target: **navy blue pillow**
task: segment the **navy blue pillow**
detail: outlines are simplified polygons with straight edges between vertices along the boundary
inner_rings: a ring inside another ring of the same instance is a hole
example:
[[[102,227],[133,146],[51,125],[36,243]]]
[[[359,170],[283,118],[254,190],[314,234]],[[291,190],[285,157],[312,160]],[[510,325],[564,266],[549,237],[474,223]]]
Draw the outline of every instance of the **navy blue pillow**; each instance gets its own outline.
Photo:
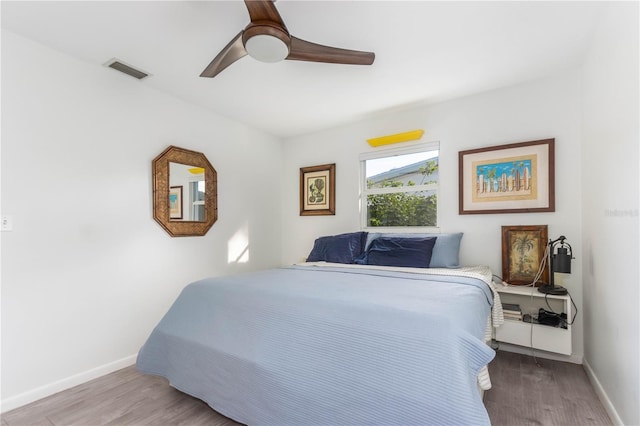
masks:
[[[330,236],[319,237],[315,240],[313,248],[307,259],[308,262],[323,261],[335,263],[341,263],[352,264],[356,258],[363,253],[367,238],[367,232],[356,232]]]
[[[429,268],[434,246],[436,242],[436,237],[414,238],[381,237],[372,241],[367,250],[362,256],[356,259],[356,263],[370,265]]]
[[[436,237],[437,239],[433,249],[430,268],[460,268],[459,256],[461,241],[463,234],[462,232],[456,233],[379,233],[369,232],[367,238],[367,243],[365,250],[367,249],[370,242],[377,238],[382,237],[421,238],[432,237]]]

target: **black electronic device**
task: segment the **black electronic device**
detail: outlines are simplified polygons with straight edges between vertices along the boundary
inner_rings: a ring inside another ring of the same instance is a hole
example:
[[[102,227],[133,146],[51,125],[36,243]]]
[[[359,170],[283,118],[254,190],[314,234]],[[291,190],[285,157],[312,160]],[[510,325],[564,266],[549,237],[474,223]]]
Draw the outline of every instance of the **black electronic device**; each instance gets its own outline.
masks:
[[[560,322],[559,316],[554,313],[545,310],[540,308],[538,314],[538,318],[537,320],[539,324],[557,327]]]
[[[567,319],[566,314],[562,313],[557,313],[553,312],[540,308],[538,314],[537,323],[540,324],[555,327],[567,328]]]

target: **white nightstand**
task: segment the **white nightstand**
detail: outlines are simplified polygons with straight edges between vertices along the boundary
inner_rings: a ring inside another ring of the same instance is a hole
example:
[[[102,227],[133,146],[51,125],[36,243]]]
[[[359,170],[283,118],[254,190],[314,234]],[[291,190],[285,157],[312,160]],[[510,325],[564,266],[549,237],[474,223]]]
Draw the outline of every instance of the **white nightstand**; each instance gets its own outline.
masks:
[[[540,307],[548,311],[547,301],[554,312],[567,314],[567,328],[556,327],[520,321],[505,319],[504,324],[495,328],[495,337],[496,341],[548,351],[567,355],[571,355],[572,351],[571,324],[573,315],[571,301],[569,295],[546,295],[547,300],[545,302],[545,294],[538,292],[537,288],[518,286],[505,286],[496,282],[497,290],[503,303],[512,303],[520,305],[523,313],[537,318]]]

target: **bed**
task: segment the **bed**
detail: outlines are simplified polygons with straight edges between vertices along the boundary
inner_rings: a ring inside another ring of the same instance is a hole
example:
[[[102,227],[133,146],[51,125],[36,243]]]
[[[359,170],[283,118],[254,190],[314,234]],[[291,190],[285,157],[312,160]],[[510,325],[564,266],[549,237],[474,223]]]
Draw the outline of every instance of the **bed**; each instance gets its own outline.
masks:
[[[487,267],[464,268],[444,268],[345,263],[322,260],[227,277],[209,278],[187,285],[153,332],[138,354],[137,368],[145,373],[163,376],[177,389],[203,400],[217,411],[241,423],[252,425],[361,425],[490,424],[477,385],[489,386],[486,366],[496,354],[485,343],[487,328],[491,318],[497,319],[496,294],[491,285],[491,272]],[[351,260],[368,245],[363,238],[362,246],[350,254]]]

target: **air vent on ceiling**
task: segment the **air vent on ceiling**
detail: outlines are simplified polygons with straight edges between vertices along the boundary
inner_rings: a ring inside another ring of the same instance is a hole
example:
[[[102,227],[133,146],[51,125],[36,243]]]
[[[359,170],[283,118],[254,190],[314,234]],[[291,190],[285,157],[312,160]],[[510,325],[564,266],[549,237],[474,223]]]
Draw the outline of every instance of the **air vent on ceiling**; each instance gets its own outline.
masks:
[[[105,64],[107,66],[137,79],[142,79],[149,76],[149,74],[134,68],[116,59],[112,59]]]

